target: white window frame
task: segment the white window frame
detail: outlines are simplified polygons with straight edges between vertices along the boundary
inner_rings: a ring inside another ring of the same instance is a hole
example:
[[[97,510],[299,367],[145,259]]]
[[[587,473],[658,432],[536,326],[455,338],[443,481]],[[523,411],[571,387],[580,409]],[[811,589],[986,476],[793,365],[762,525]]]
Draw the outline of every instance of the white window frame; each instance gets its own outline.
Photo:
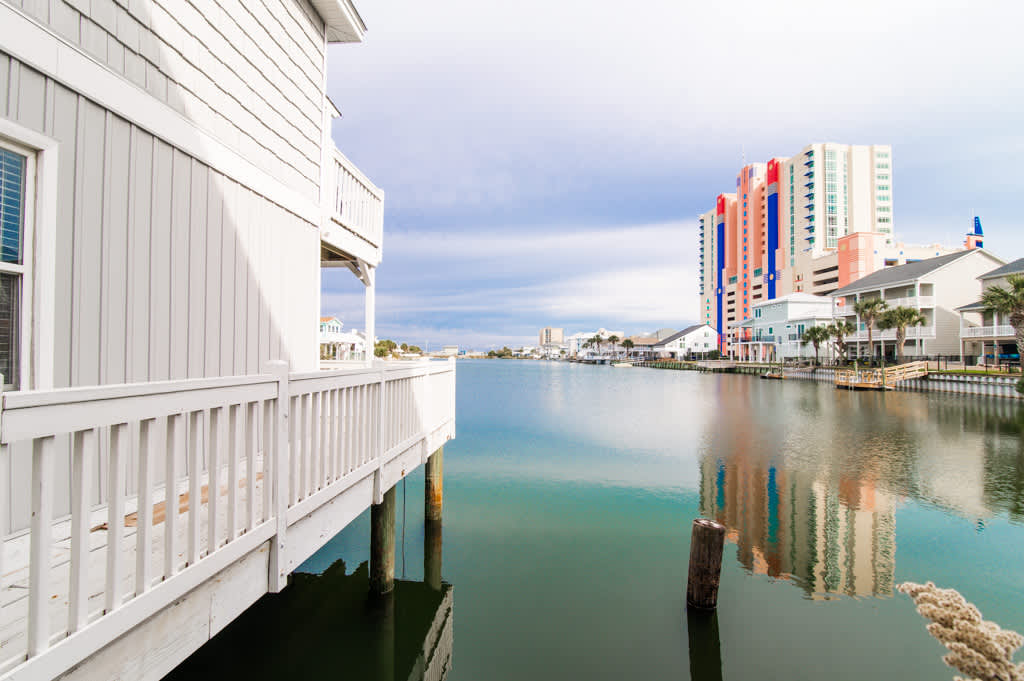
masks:
[[[0,271],[21,274],[19,361],[20,379],[18,386],[4,386],[4,390],[36,390],[53,388],[55,295],[55,264],[58,175],[58,141],[4,118],[0,118],[0,146],[26,157],[22,236],[22,265],[0,263]]]

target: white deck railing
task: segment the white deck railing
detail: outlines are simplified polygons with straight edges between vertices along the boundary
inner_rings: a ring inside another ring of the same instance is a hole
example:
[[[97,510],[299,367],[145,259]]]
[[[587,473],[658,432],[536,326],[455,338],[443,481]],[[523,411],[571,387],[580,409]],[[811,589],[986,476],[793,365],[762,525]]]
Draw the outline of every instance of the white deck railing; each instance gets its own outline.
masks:
[[[906,328],[906,339],[931,339],[936,337],[936,328],[933,326],[920,326]],[[896,329],[879,330],[877,327],[872,330],[872,339],[876,341],[881,340],[896,340]],[[846,341],[868,341],[868,333],[866,329],[857,332],[845,337]]]
[[[289,375],[283,363],[272,363],[263,375],[4,394],[0,414],[0,491],[6,498],[0,510],[0,679],[56,677],[244,556],[270,540],[270,590],[280,590],[289,571],[284,554],[289,526],[376,472],[376,486],[386,463],[417,445],[429,445],[441,429],[454,433],[455,361],[400,364],[390,367]],[[303,547],[306,556],[318,547]]]
[[[377,249],[382,245],[383,224],[383,208],[384,192],[377,187],[350,161],[339,151],[335,149],[334,156],[335,180],[334,221],[352,233],[366,241]]]
[[[966,327],[961,329],[961,338],[981,338],[1014,337],[1015,331],[1011,325],[999,325],[995,326]]]

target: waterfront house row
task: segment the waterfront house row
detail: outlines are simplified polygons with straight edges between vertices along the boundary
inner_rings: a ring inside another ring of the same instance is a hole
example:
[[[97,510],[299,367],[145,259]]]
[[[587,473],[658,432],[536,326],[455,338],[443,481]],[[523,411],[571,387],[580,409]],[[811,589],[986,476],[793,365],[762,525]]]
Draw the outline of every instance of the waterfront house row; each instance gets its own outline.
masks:
[[[905,306],[921,311],[925,324],[908,328],[905,357],[946,356],[967,356],[973,361],[982,354],[981,341],[987,341],[990,357],[995,349],[1012,341],[1012,328],[989,315],[978,324],[967,317],[981,315],[982,307],[979,301],[984,286],[1005,282],[1005,276],[1024,267],[1009,265],[983,248],[974,248],[876,271],[836,291],[829,297],[798,293],[754,304],[752,318],[733,325],[738,332],[735,356],[741,360],[764,361],[814,357],[814,347],[802,343],[804,331],[813,326],[829,325],[836,320],[849,321],[856,330],[844,339],[850,345],[850,356],[868,358],[868,329],[854,309],[859,300],[882,299],[890,307]],[[896,330],[880,330],[876,325],[870,334],[875,343],[875,356],[895,357]],[[835,352],[830,342],[821,347],[821,359],[832,358]]]
[[[93,678],[158,679],[263,594],[282,590],[291,571],[454,434],[454,361],[320,371],[318,333],[321,267],[345,267],[365,285],[365,347],[373,347],[375,274],[381,259],[384,193],[333,145],[330,126],[340,113],[327,97],[328,44],[362,42],[366,28],[351,0],[50,0],[0,0],[0,374],[0,679]]]

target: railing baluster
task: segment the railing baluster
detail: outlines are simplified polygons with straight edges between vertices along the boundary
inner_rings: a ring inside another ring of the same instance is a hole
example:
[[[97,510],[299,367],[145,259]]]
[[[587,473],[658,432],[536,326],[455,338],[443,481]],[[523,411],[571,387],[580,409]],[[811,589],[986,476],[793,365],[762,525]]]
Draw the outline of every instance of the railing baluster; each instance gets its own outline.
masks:
[[[341,478],[343,474],[342,454],[341,450],[342,414],[342,393],[341,389],[335,389],[332,393],[332,443],[333,479],[336,480]]]
[[[227,521],[226,538],[229,543],[240,535],[238,526],[239,516],[239,506],[240,460],[241,454],[240,450],[243,440],[241,429],[244,424],[243,404],[229,406],[228,443],[228,474]]]
[[[138,499],[136,537],[136,560],[135,593],[141,595],[150,588],[152,581],[152,556],[153,498],[153,456],[152,427],[155,420],[147,419],[139,423],[138,484]]]
[[[185,426],[184,414],[172,414],[167,417],[166,438],[165,480],[164,486],[165,508],[164,565],[164,579],[170,579],[178,570],[176,538],[177,524],[180,508],[178,489],[177,461],[179,455],[185,448],[184,426]]]
[[[208,492],[208,516],[207,555],[211,554],[219,547],[219,535],[218,526],[220,455],[223,446],[222,429],[224,421],[223,414],[223,408],[214,408],[209,410],[208,414],[209,430],[209,441],[207,466],[208,470],[207,482]]]
[[[276,421],[275,406],[283,403],[286,397],[279,395],[277,404],[272,400],[264,400],[263,405],[263,429],[262,452],[263,492],[262,520],[267,521],[272,517],[273,487],[273,481],[277,478],[273,466],[274,462],[272,456],[273,449],[276,442],[274,428]],[[279,453],[278,456],[284,456],[284,453]]]
[[[307,393],[299,397],[300,408],[299,421],[300,426],[299,431],[300,446],[299,449],[299,499],[305,499],[307,492],[307,486],[309,463],[309,432],[310,428],[309,424],[310,404],[310,394]]]
[[[289,454],[289,478],[288,482],[289,494],[289,505],[296,503],[299,497],[299,464],[300,454],[299,441],[301,413],[301,396],[290,397],[290,422],[288,426],[288,433],[290,441]]]
[[[124,468],[128,445],[128,424],[123,423],[110,426],[110,449],[108,463],[108,499],[106,581],[105,595],[106,599],[106,612],[110,613],[122,605],[122,550],[124,534],[124,507],[125,503]]]
[[[188,565],[194,565],[200,558],[200,528],[201,486],[200,441],[200,411],[189,412],[188,455],[189,496],[188,513]]]
[[[71,502],[72,510],[68,629],[71,634],[83,628],[88,620],[88,563],[90,547],[90,533],[91,485],[97,442],[97,433],[95,429],[75,432],[72,438],[72,473]]]
[[[321,430],[322,392],[316,392],[310,393],[311,411],[309,436],[310,442],[310,456],[308,476],[308,494],[311,495],[318,490],[319,458],[322,450],[320,434]]]
[[[256,401],[245,405],[245,427],[244,445],[246,457],[246,515],[245,530],[252,530],[256,524],[256,499],[258,478],[256,468],[256,434],[258,407]]]
[[[52,518],[54,485],[53,478],[54,456],[54,436],[34,439],[32,454],[32,510],[30,536],[29,601],[27,643],[29,657],[39,654],[49,646],[49,618],[48,605],[49,601],[50,555],[52,543]]]

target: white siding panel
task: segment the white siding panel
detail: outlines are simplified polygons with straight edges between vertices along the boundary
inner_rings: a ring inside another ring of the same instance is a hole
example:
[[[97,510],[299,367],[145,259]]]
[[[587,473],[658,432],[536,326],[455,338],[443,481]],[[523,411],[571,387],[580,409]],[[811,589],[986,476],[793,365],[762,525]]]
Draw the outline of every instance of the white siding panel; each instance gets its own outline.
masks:
[[[150,275],[149,282],[151,289],[149,322],[150,326],[149,343],[149,380],[168,380],[170,376],[170,345],[173,339],[171,322],[172,278],[172,199],[174,187],[173,180],[173,152],[170,146],[158,139],[154,139],[151,203],[151,230]]]
[[[56,261],[56,333],[55,382],[60,387],[258,372],[267,359],[289,358],[296,370],[314,369],[319,261],[318,228],[83,97],[0,54],[0,113],[61,141]]]
[[[317,196],[324,50],[322,26],[315,24],[294,0],[271,0],[248,3],[224,0],[222,6],[212,0],[133,0],[129,3],[110,0],[0,0],[22,8],[56,33],[213,134],[299,192],[313,199]],[[259,159],[268,154],[276,160],[273,164]]]

